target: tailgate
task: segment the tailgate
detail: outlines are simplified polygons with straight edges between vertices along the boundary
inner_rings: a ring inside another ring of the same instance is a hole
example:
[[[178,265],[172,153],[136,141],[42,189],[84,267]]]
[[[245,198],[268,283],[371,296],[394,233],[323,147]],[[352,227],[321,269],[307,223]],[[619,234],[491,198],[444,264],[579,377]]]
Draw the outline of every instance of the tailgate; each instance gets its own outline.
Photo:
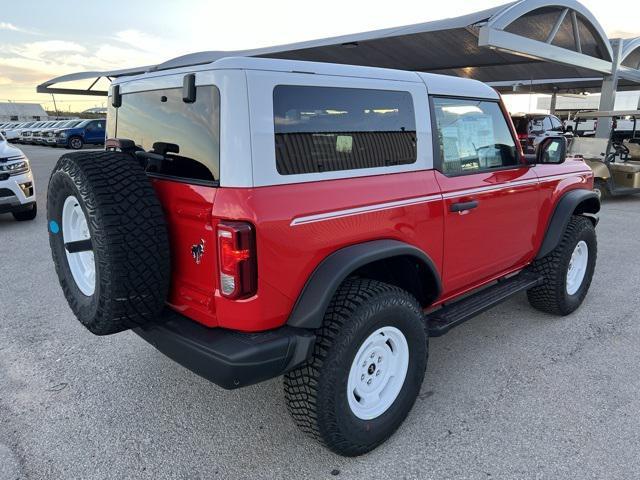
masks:
[[[171,251],[172,282],[168,302],[174,309],[208,326],[216,326],[214,296],[217,285],[217,263],[215,231],[212,225],[212,210],[217,188],[190,184],[174,181],[162,180],[153,178],[152,182],[166,215]]]

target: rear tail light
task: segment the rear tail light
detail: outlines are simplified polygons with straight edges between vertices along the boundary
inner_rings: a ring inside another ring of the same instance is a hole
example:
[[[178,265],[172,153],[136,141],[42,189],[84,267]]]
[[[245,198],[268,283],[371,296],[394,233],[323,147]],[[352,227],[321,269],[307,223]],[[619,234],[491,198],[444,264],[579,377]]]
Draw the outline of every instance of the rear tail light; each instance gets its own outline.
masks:
[[[220,290],[222,295],[228,298],[235,299],[247,298],[255,294],[257,289],[257,265],[254,228],[249,224],[242,222],[221,222],[217,228],[220,284]]]
[[[523,140],[528,138],[528,134],[524,133],[518,133],[517,136],[519,140]]]

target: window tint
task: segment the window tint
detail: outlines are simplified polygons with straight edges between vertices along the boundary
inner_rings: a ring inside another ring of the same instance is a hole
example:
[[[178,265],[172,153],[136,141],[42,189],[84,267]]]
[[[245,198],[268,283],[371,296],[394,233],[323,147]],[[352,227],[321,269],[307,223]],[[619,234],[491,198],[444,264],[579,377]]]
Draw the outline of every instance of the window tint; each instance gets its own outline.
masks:
[[[298,86],[279,85],[274,90],[275,151],[277,171],[284,175],[370,168],[414,163],[416,159],[416,136],[415,117],[412,98],[410,92],[328,87]]]
[[[154,142],[162,142],[177,145],[179,152],[165,154],[170,161],[164,161],[156,173],[189,179],[206,180],[219,180],[219,143],[220,121],[220,101],[219,90],[214,86],[198,86],[196,90],[196,102],[187,104],[183,101],[181,88],[132,93],[122,95],[122,105],[116,109],[116,116],[108,119],[110,125],[116,122],[115,133],[116,138],[132,140],[145,151],[152,151]]]
[[[436,125],[436,147],[442,160],[442,167],[443,173],[453,175],[517,165],[518,161],[515,144],[506,120],[497,102],[434,97],[433,102]]]
[[[549,131],[553,129],[553,128],[550,117],[544,117],[543,125],[544,129],[544,131]]]
[[[512,120],[514,124],[517,133],[520,134],[528,134],[529,132],[529,119],[526,117],[512,117]]]

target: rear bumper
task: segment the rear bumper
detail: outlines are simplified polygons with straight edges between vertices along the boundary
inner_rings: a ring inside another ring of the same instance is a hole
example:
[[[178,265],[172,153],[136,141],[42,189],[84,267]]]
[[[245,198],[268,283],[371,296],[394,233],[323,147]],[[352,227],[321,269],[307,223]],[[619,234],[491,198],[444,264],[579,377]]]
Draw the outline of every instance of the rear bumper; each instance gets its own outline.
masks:
[[[208,380],[226,389],[233,389],[257,383],[281,375],[305,362],[311,355],[316,336],[308,330],[289,327],[285,326],[275,330],[257,333],[244,333],[218,328],[209,328],[167,309],[160,323],[132,330],[171,359]]]

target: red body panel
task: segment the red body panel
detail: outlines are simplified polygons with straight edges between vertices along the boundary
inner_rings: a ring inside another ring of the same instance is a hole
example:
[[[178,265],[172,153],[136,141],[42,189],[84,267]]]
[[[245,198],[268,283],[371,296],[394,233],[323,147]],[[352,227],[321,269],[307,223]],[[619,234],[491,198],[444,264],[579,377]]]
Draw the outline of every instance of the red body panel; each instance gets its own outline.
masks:
[[[488,173],[481,173],[451,177],[439,173],[435,174],[445,198],[445,242],[443,279],[444,297],[448,297],[509,270],[523,266],[530,261],[535,247],[537,230],[537,218],[540,201],[536,174],[531,167],[524,167]],[[450,207],[457,202],[478,201],[478,207],[464,212],[451,212]]]
[[[169,305],[187,316],[203,323],[208,323],[215,308],[211,294],[217,274],[216,238],[212,218],[212,208],[217,191],[215,188],[204,187],[178,182],[153,179],[153,185],[164,209],[168,227],[171,249],[172,284],[168,301]],[[204,251],[200,264],[196,264],[191,252],[191,248],[203,241]]]
[[[560,196],[573,188],[591,188],[591,171],[582,161],[570,159],[563,165],[544,165],[448,178],[435,170],[256,188],[212,188],[156,179],[153,183],[166,212],[172,251],[172,285],[169,301],[171,307],[206,326],[258,332],[284,325],[311,272],[332,252],[349,245],[377,239],[395,239],[417,246],[430,256],[443,280],[443,292],[436,305],[519,269],[531,262],[540,246],[554,207]],[[219,220],[247,221],[255,227],[258,265],[258,287],[256,296],[241,300],[230,300],[220,295],[215,232]],[[477,199],[479,207],[462,214],[448,211],[452,203]],[[199,265],[191,254],[192,247],[204,241],[204,253]]]

